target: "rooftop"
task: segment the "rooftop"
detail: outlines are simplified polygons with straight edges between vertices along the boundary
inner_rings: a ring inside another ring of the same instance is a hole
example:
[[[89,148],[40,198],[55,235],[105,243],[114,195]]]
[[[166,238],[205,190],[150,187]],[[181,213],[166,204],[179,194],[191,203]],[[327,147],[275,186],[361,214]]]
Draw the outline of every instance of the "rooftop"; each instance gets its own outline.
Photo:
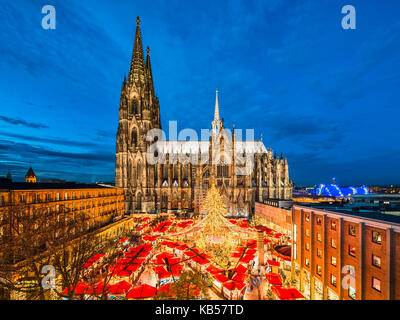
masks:
[[[87,189],[104,188],[102,189],[108,188],[112,188],[112,186],[101,185],[97,184],[88,184],[71,182],[57,183],[35,183],[17,182],[13,182],[0,180],[0,189],[15,190],[39,190],[44,189],[42,190],[49,189]]]
[[[346,204],[342,204],[332,203],[333,204],[325,203],[297,203],[294,205],[301,205],[299,206],[309,207],[317,209],[345,214],[358,217],[371,219],[381,221],[400,224],[400,210],[399,215],[387,213],[382,209],[377,207],[355,208],[350,206],[346,206]]]

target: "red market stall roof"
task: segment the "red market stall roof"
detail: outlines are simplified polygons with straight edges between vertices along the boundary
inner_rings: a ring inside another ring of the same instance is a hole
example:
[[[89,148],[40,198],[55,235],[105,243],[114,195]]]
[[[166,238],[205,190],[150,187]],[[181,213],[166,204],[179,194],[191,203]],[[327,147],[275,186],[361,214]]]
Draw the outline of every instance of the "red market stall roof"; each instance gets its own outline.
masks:
[[[159,279],[164,279],[169,278],[173,275],[169,272],[166,272],[162,273],[158,275]]]
[[[269,284],[274,285],[276,285],[281,286],[282,284],[281,276],[279,274],[275,273],[266,273],[265,275],[267,280]]]
[[[244,282],[249,276],[248,274],[242,273],[236,273],[232,278],[232,280],[240,282]]]
[[[128,264],[133,260],[130,258],[123,258],[121,259],[117,259],[116,263],[119,264]]]
[[[267,260],[267,263],[271,266],[281,267],[280,266],[280,262],[271,260]]]
[[[93,262],[89,263],[87,263],[81,266],[83,267],[80,268],[84,269],[87,269],[93,265]]]
[[[301,299],[305,297],[296,289],[294,288],[286,288],[278,286],[275,286],[271,288],[272,292],[281,300],[290,300]]]
[[[192,258],[192,260],[201,265],[204,265],[210,263],[210,260],[209,260],[205,258],[203,258],[199,256],[196,256]]]
[[[86,293],[89,294],[101,294],[104,292],[108,292],[110,285],[109,284],[105,285],[104,282],[104,280],[93,285],[88,287]]]
[[[86,262],[88,263],[92,263],[97,261],[105,255],[106,254],[97,254],[95,255]]]
[[[247,263],[247,264],[255,258],[255,255],[250,254],[246,254],[246,255],[242,257],[239,261],[242,262]]]
[[[229,279],[229,278],[222,274],[216,274],[212,276],[214,279],[221,283],[223,283],[230,280]]]
[[[124,294],[129,291],[130,288],[131,290],[132,285],[129,283],[125,281],[121,281],[116,283],[115,284],[110,286],[109,291],[109,293],[114,294]]]
[[[216,266],[211,265],[209,266],[208,266],[206,270],[211,274],[217,274],[222,272],[223,270],[224,272],[224,269],[215,267]]]
[[[84,282],[78,282],[76,286],[75,287],[74,295],[81,295],[85,294],[87,289],[90,286]],[[63,292],[60,294],[64,295],[68,295],[69,294],[68,289],[69,288],[65,288]],[[70,292],[72,292],[73,288],[73,286],[70,286]]]
[[[223,286],[227,289],[231,291],[235,289],[240,290],[238,291],[242,290],[245,285],[245,283],[238,281],[230,281],[223,283]]]
[[[241,264],[239,264],[235,269],[233,268],[229,269],[229,271],[234,271],[234,273],[245,273],[247,272],[247,268]]]
[[[147,235],[143,237],[143,240],[148,241],[152,241],[150,242],[156,241],[157,236],[156,238],[156,236],[151,236]]]
[[[128,271],[135,272],[139,269],[140,265],[141,264],[138,264],[134,263],[136,264],[131,264],[125,269]]]
[[[118,241],[121,243],[125,242],[129,240],[129,238],[123,238]]]
[[[156,266],[158,267],[154,267],[153,269],[156,274],[160,274],[165,273],[167,272],[165,268],[162,266]]]
[[[126,270],[123,270],[117,273],[116,276],[119,277],[129,277],[132,273],[133,271],[128,269],[124,269]]]
[[[242,254],[241,252],[233,252],[231,256],[231,257],[235,258],[239,258]]]
[[[126,297],[130,299],[141,299],[153,297],[157,292],[157,290],[155,287],[145,284],[143,284],[139,286],[131,289],[128,293]]]

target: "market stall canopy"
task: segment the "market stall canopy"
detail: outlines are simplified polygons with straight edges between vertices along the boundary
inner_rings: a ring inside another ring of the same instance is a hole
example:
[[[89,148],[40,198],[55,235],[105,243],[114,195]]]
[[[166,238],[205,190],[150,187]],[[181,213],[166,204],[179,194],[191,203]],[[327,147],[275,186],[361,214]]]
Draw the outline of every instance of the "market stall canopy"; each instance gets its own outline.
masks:
[[[280,258],[286,261],[291,261],[291,246],[289,245],[280,245],[274,247],[275,254]]]
[[[265,275],[267,280],[270,285],[276,285],[281,286],[282,284],[281,276],[279,274],[275,273],[266,273]]]
[[[288,300],[303,299],[304,297],[297,289],[293,288],[287,288],[276,286],[275,286],[271,288],[272,292],[281,300]]]
[[[145,284],[143,284],[141,285],[131,289],[128,293],[126,297],[129,299],[141,299],[153,297],[157,292],[157,290],[155,287]]]
[[[90,286],[84,282],[78,282],[76,286],[75,287],[74,295],[81,295],[85,294],[87,289]],[[73,286],[70,286],[70,289],[68,293],[68,289],[69,288],[65,288],[63,292],[60,294],[65,295],[69,295],[69,292],[72,292],[73,290]]]
[[[229,278],[222,274],[218,274],[211,276],[216,280],[221,283],[223,283],[230,280],[229,279]]]
[[[222,272],[223,270],[224,272],[224,269],[216,267],[212,265],[211,265],[209,266],[208,266],[206,270],[211,274],[217,274]]]
[[[223,283],[223,286],[227,289],[231,291],[235,289],[240,290],[238,291],[242,290],[245,285],[245,283],[238,281],[230,281]]]
[[[129,291],[130,288],[131,290],[132,285],[126,281],[121,281],[119,282],[118,282],[113,285],[111,285],[109,289],[109,293],[114,294],[124,294]]]

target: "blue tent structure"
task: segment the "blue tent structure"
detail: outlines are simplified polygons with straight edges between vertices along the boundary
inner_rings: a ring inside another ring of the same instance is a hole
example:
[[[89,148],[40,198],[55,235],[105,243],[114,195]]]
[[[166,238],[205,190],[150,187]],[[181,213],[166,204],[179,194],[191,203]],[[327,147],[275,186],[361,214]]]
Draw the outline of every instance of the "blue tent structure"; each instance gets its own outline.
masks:
[[[341,187],[334,183],[330,184],[331,185],[320,184],[317,188],[310,190],[311,194],[316,195],[332,196],[337,197],[344,197],[350,195],[364,195],[369,194],[369,190],[366,186],[356,187],[351,186],[349,187]]]

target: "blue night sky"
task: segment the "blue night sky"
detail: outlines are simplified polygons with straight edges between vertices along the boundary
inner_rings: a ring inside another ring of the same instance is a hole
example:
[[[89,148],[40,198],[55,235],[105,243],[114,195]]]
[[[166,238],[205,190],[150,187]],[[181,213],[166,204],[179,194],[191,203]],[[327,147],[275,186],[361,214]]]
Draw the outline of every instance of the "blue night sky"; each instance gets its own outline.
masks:
[[[86,0],[82,1],[18,1],[4,0],[0,7],[0,177],[10,168],[15,180],[22,180],[31,163],[39,179],[58,178],[73,181],[113,181],[115,144],[121,84],[129,69],[136,24],[136,16],[140,15],[143,45],[150,45],[153,73],[157,94],[160,98],[162,126],[167,129],[169,120],[178,120],[178,129],[192,128],[199,132],[201,128],[209,128],[213,115],[215,88],[219,89],[220,111],[227,128],[255,129],[257,140],[262,133],[264,144],[287,157],[290,167],[290,175],[297,185],[327,183],[334,176],[339,184],[400,184],[399,110],[400,66],[400,1],[339,0],[201,1],[168,0],[154,1],[121,0],[117,1]],[[343,30],[341,26],[341,7],[347,4],[355,5],[357,15],[357,30]],[[47,4],[55,5],[57,16],[56,30],[43,30],[41,7]]]

